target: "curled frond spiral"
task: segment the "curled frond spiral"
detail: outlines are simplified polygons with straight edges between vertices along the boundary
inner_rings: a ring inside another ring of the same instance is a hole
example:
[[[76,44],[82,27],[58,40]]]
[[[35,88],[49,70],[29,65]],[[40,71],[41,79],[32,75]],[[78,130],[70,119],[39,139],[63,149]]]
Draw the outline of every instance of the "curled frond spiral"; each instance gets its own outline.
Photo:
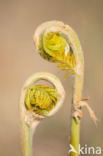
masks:
[[[25,120],[29,123],[30,120],[30,123],[37,119],[38,120],[39,120],[46,117],[46,116],[50,116],[57,112],[59,108],[60,108],[63,103],[65,95],[65,92],[63,87],[59,79],[55,76],[49,73],[45,73],[46,72],[42,73],[37,73],[30,77],[25,83],[22,89],[21,96],[20,106],[21,114],[22,118],[26,118],[28,120]],[[46,81],[52,85],[52,87],[48,85],[40,84],[36,84],[37,82],[39,83],[39,80],[43,80]]]
[[[55,88],[44,85],[32,85],[29,87],[28,88],[26,92],[25,99],[25,105],[27,109],[27,110],[31,110],[38,114],[45,115],[47,115],[50,110],[53,109],[53,106],[54,108],[57,102],[58,96],[57,92]]]
[[[63,70],[69,71],[68,72],[67,76],[70,74],[75,74],[76,72],[76,60],[77,54],[74,52],[76,51],[75,47],[76,47],[79,49],[81,48],[78,40],[77,41],[77,37],[75,34],[69,26],[64,24],[63,22],[55,21],[50,21],[52,22],[48,22],[44,23],[38,27],[34,34],[34,41],[36,48],[39,52],[42,57],[47,60],[51,62],[55,62],[60,64],[57,66]],[[71,41],[74,40],[75,42]],[[75,45],[76,43],[76,46]]]
[[[20,105],[21,126],[22,145],[22,150],[23,156],[32,156],[32,136],[34,133],[38,124],[39,124],[41,120],[47,117],[54,115],[62,105],[64,101],[65,96],[65,92],[63,87],[59,79],[55,76],[49,73],[41,72],[43,73],[36,73],[27,79],[26,82],[25,82],[21,92]],[[45,81],[49,83],[48,85],[40,84],[39,85],[39,80],[41,80]],[[50,83],[50,87],[49,85]]]
[[[88,104],[83,102],[82,99],[83,80],[84,78],[84,58],[83,53],[80,42],[77,35],[73,29],[68,25],[64,24],[63,22],[57,21],[50,21],[42,24],[37,28],[34,34],[34,41],[36,49],[40,54],[43,58],[51,62],[55,62],[60,64],[57,66],[63,70],[64,70],[68,71],[67,76],[66,74],[65,79],[68,75],[73,74],[75,74],[74,90],[73,97],[73,108],[71,132],[71,143],[76,150],[77,151],[78,151],[79,143],[80,122],[82,112],[81,109],[84,105],[87,108],[90,114],[90,116],[94,119],[92,120],[96,120],[96,118],[93,112],[89,106],[88,105]],[[80,154],[77,154],[71,153],[71,156],[77,156]]]

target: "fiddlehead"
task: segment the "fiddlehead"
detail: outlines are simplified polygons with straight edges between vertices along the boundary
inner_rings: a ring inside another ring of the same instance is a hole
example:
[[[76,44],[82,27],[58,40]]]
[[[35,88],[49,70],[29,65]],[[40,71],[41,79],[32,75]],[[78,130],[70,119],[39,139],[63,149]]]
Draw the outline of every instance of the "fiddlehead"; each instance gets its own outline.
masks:
[[[36,48],[39,52],[42,57],[52,62],[56,62],[60,64],[59,65],[58,67],[62,68],[64,70],[68,70],[69,72],[69,74],[75,74],[74,94],[73,102],[74,106],[74,109],[77,109],[79,101],[81,100],[82,88],[83,81],[84,59],[82,49],[78,38],[77,36],[70,26],[67,25],[62,22],[56,21],[50,21],[52,22],[47,22],[40,25],[37,29],[34,34],[34,41]]]
[[[67,25],[62,22],[56,21],[49,21],[51,22],[46,22],[40,25],[36,30],[34,34],[34,40],[35,46],[37,50],[43,58],[49,61],[59,63],[58,67],[62,69],[63,70],[67,70],[68,72],[69,73],[65,76],[67,77],[70,74],[75,74],[74,92],[73,97],[73,108],[71,134],[71,143],[77,151],[78,151],[79,141],[80,121],[81,116],[82,118],[82,114],[81,110],[82,106],[86,106],[87,108],[89,107],[89,114],[90,112],[92,118],[96,121],[96,118],[93,112],[90,108],[86,103],[84,104],[83,105],[82,94],[83,83],[84,71],[84,59],[82,50],[79,39],[78,38],[76,34],[71,27]],[[78,152],[77,153],[73,153],[72,151],[71,156],[78,156]]]
[[[53,75],[48,73],[36,73],[27,80],[24,85],[21,92],[20,106],[21,124],[22,146],[22,150],[23,156],[32,156],[32,149],[31,144],[32,146],[31,138],[32,140],[31,136],[35,130],[40,121],[45,118],[51,116],[56,113],[63,103],[65,95],[65,92],[61,83],[59,79]],[[40,80],[48,81],[52,86],[53,87],[46,85],[42,84],[35,84],[38,82],[39,83],[39,79]]]
[[[36,48],[40,53],[40,54],[43,58],[49,60],[47,61],[59,63],[58,67],[62,69],[63,70],[68,71],[67,76],[70,74],[74,74],[76,71],[76,62],[72,46],[70,42],[65,28],[66,28],[66,24],[64,29],[64,24],[62,29],[62,22],[49,22],[42,24],[37,30],[34,36],[34,40],[36,47]],[[43,30],[41,29],[44,28]]]
[[[27,109],[27,110],[32,111],[33,111],[37,114],[44,115],[48,115],[48,114],[50,111],[51,110],[55,107],[56,104],[58,99],[58,95],[56,89],[52,87],[44,85],[32,85],[29,87],[28,88],[26,92],[25,99],[25,105]]]

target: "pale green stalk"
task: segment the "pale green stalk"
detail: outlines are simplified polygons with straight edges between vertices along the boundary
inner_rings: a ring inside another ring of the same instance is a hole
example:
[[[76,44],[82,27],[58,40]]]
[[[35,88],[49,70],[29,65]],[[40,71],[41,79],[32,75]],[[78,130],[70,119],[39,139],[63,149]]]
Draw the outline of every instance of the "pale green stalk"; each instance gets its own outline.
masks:
[[[78,153],[79,152],[78,149],[79,149],[80,139],[80,119],[78,117],[80,116],[77,116],[78,119],[75,118],[75,116],[72,116],[72,120],[71,131],[71,144],[75,149]],[[81,98],[82,94],[81,96],[82,92],[83,77],[83,73],[81,71],[81,75],[75,74],[75,78],[74,91],[73,104],[74,108],[73,108],[74,110],[72,111],[76,111],[75,108],[80,109],[82,109],[78,107],[79,101],[80,101],[82,97]],[[77,153],[71,152],[71,156],[79,156],[79,154]],[[82,63],[82,67],[83,69],[83,65]]]
[[[82,99],[82,92],[83,84],[84,68],[84,62],[83,53],[78,39],[75,35],[74,32],[70,32],[74,35],[73,43],[75,47],[75,52],[77,57],[76,58],[76,64],[77,62],[75,77],[74,89],[73,98],[73,105],[74,109],[73,107],[74,111],[73,109],[74,113],[78,109],[78,112],[80,108],[81,109],[81,107],[79,105],[79,103]],[[80,141],[80,120],[79,116],[80,118],[79,113],[76,120],[75,116],[72,116],[71,134],[71,143],[73,147],[74,147],[77,152],[78,153],[71,152],[71,154],[69,155],[74,156],[79,156],[79,152],[78,154],[79,150],[78,152]]]

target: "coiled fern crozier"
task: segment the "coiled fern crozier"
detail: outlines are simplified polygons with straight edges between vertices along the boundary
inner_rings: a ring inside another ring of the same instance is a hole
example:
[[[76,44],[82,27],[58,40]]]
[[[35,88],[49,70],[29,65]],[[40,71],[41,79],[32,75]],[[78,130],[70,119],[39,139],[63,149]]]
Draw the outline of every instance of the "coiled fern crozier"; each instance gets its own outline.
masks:
[[[80,120],[82,116],[82,112],[81,108],[84,106],[87,108],[93,120],[95,121],[97,120],[94,113],[87,103],[86,104],[85,99],[82,99],[83,80],[84,76],[84,59],[82,50],[79,39],[78,38],[76,34],[72,29],[71,27],[67,25],[62,22],[56,21],[49,21],[51,22],[46,22],[40,25],[36,30],[34,34],[34,41],[36,49],[40,54],[43,58],[51,62],[58,63],[58,67],[63,70],[67,71],[67,76],[66,74],[65,79],[69,74],[74,74],[75,78],[73,98],[72,116],[71,135],[71,144],[77,152],[71,152],[70,155],[73,156],[79,156],[79,150],[78,152],[79,146],[80,126]],[[64,88],[63,87],[59,79],[53,75],[49,73],[37,73],[32,76],[25,82],[21,92],[20,107],[21,125],[22,147],[22,152],[23,156],[32,156],[32,135],[40,121],[45,118],[51,116],[58,111],[58,110],[62,105],[64,100],[65,94]],[[48,81],[51,85],[36,84],[40,80]],[[52,83],[52,88],[51,86]]]
[[[25,99],[25,105],[27,109],[28,110],[33,111],[37,114],[46,115],[50,112],[49,111],[53,109],[53,106],[54,108],[57,102],[58,97],[56,89],[45,85],[32,85],[29,87],[28,88],[26,92]]]
[[[55,62],[59,64],[58,67],[69,72],[67,74],[65,77],[65,79],[68,75],[73,74],[75,75],[74,91],[73,98],[73,104],[72,117],[71,136],[71,144],[77,152],[78,153],[71,152],[70,155],[73,156],[78,156],[79,150],[78,152],[79,147],[79,143],[80,125],[80,120],[82,116],[82,112],[81,110],[82,106],[86,106],[90,114],[94,121],[96,121],[97,120],[93,112],[89,106],[82,97],[83,82],[84,72],[84,58],[83,53],[80,42],[76,34],[72,28],[62,22],[58,21],[50,21],[42,24],[37,28],[34,34],[34,41],[36,49],[40,54],[43,58],[51,62]]]
[[[26,80],[26,82],[25,82],[21,92],[20,107],[21,123],[21,127],[22,145],[22,155],[25,156],[32,156],[32,136],[37,126],[40,122],[41,120],[51,116],[55,114],[59,109],[62,105],[64,101],[65,96],[65,92],[63,87],[59,79],[55,76],[49,73],[36,73]],[[49,85],[39,84],[39,80],[42,80],[47,82],[50,83],[50,87]],[[38,85],[37,83],[38,81]]]
[[[45,35],[45,37],[43,37],[43,35],[40,36],[39,41],[39,49],[40,53],[43,58],[49,60],[47,61],[59,63],[58,67],[62,69],[62,70],[69,71],[67,75],[66,76],[70,75],[68,74],[73,74],[75,73],[75,69],[76,65],[75,58],[72,48],[68,45],[68,40],[58,31],[54,32],[50,32]]]

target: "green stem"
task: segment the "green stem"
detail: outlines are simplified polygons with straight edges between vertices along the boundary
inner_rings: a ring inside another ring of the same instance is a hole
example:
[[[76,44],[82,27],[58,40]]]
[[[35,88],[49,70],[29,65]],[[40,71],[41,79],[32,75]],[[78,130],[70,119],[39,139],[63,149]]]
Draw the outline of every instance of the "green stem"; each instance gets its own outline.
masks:
[[[28,125],[24,120],[22,121],[21,122],[21,130],[22,144],[22,156],[32,156],[32,137],[40,121],[35,120],[31,125]]]
[[[78,52],[77,50],[77,60],[76,58],[77,64],[77,73],[75,75],[75,80],[74,89],[73,104],[73,111],[75,111],[75,107],[79,108],[77,109],[81,109],[82,108],[78,107],[78,104],[81,100],[82,96],[83,80],[84,70],[84,60],[81,48]],[[77,152],[78,153],[72,152],[71,152],[70,156],[79,156],[79,151],[80,135],[80,119],[77,120],[75,117],[72,117],[71,133],[71,145],[74,147]]]
[[[22,156],[32,156],[32,148],[31,135],[31,131],[30,133],[31,129],[30,131],[30,126],[23,122],[22,123],[22,127],[21,125],[22,129],[21,128],[22,136]]]
[[[71,136],[71,144],[75,149],[78,153],[79,151],[78,152],[79,141],[80,127],[80,123],[75,120],[75,118],[72,118],[72,122],[71,133],[72,131]],[[71,152],[71,156],[79,156],[79,154],[77,153]]]

